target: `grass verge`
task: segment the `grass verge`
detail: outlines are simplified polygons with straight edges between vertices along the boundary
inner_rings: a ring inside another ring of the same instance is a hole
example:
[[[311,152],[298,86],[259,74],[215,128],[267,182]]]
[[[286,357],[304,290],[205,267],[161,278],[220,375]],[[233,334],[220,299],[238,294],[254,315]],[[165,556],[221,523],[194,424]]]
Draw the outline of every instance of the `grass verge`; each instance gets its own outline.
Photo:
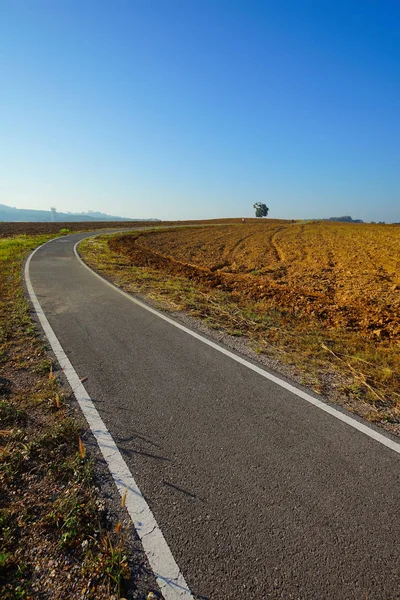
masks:
[[[118,236],[103,236],[83,241],[79,248],[80,254],[88,264],[128,292],[142,294],[153,302],[160,310],[179,311],[202,320],[208,327],[235,338],[241,338],[241,342],[278,370],[282,365],[284,372],[319,393],[395,434],[400,434],[400,366],[398,344],[385,342],[375,344],[358,333],[336,328],[329,328],[317,319],[285,310],[272,300],[253,301],[248,297],[233,293],[222,285],[215,287],[192,266],[185,270],[175,262],[148,252],[139,243],[131,254],[118,251]],[[134,240],[148,232],[131,234]]]
[[[66,393],[62,388],[54,366],[37,334],[23,290],[21,273],[24,260],[31,250],[54,236],[19,236],[0,239],[0,541],[0,581],[1,597],[5,600],[17,598],[119,598],[124,590],[124,582],[132,578],[131,561],[126,552],[121,524],[113,525],[97,486],[93,462],[82,443],[83,424],[71,411]]]

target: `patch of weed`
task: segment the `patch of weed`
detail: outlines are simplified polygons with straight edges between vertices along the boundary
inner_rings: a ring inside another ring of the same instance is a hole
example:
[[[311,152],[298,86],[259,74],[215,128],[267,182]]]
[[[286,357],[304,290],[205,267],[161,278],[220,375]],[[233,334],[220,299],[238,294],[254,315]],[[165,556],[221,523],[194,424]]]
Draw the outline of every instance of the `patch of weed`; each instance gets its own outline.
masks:
[[[27,412],[18,408],[13,404],[5,400],[0,402],[0,421],[2,424],[2,426],[11,426],[17,424],[21,424],[26,423],[27,419]]]

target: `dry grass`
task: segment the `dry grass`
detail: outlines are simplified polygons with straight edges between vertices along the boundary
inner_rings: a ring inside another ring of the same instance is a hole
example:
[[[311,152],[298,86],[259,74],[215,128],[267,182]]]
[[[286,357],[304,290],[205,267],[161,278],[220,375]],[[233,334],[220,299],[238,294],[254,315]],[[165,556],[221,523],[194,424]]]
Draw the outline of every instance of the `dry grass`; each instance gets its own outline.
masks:
[[[130,292],[144,294],[166,310],[180,310],[203,320],[211,327],[248,340],[256,352],[281,361],[305,384],[394,433],[399,433],[400,413],[400,397],[398,325],[399,321],[396,252],[400,228],[316,223],[302,224],[263,223],[130,234],[109,238],[102,236],[82,243],[79,249],[89,264]],[[377,333],[375,320],[370,324],[368,314],[377,320],[382,332]],[[362,255],[362,240],[364,235],[365,249]],[[322,244],[321,235],[330,238]],[[362,294],[362,289],[368,289],[368,295]],[[345,274],[351,268],[353,274]]]

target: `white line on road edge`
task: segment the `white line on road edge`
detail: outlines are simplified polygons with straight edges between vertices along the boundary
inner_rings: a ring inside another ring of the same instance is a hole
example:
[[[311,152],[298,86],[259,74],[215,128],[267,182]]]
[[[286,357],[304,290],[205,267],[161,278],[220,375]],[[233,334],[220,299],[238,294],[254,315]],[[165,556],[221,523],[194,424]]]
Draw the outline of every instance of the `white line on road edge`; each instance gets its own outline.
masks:
[[[119,288],[91,269],[81,258],[78,253],[77,247],[84,240],[79,240],[74,247],[74,252],[79,262],[95,276],[139,306],[181,330],[200,341],[248,368],[313,405],[387,447],[400,454],[400,444],[351,417],[292,385],[280,378],[259,367],[221,346],[186,327],[140,301],[133,296]]]
[[[25,265],[25,277],[28,293],[41,324],[59,363],[70,385],[108,466],[121,496],[126,493],[126,507],[136,529],[158,584],[165,600],[193,600],[192,594],[150,509],[109,432],[102,420],[90,397],[65,353],[46,317],[33,289],[29,273],[29,267],[32,258],[42,245],[30,254]]]

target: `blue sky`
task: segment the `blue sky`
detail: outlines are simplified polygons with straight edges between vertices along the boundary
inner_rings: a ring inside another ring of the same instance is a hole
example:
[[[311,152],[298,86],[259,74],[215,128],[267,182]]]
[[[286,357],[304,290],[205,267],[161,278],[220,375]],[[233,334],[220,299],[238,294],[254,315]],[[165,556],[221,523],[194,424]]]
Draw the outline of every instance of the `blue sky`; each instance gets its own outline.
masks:
[[[0,203],[25,208],[50,208],[74,211],[98,210],[121,216],[173,219],[253,216],[253,202],[266,202],[274,218],[321,218],[346,214],[366,220],[400,221],[400,73],[400,2],[357,0],[310,1],[162,0],[0,0],[0,57],[1,79],[0,110]]]

